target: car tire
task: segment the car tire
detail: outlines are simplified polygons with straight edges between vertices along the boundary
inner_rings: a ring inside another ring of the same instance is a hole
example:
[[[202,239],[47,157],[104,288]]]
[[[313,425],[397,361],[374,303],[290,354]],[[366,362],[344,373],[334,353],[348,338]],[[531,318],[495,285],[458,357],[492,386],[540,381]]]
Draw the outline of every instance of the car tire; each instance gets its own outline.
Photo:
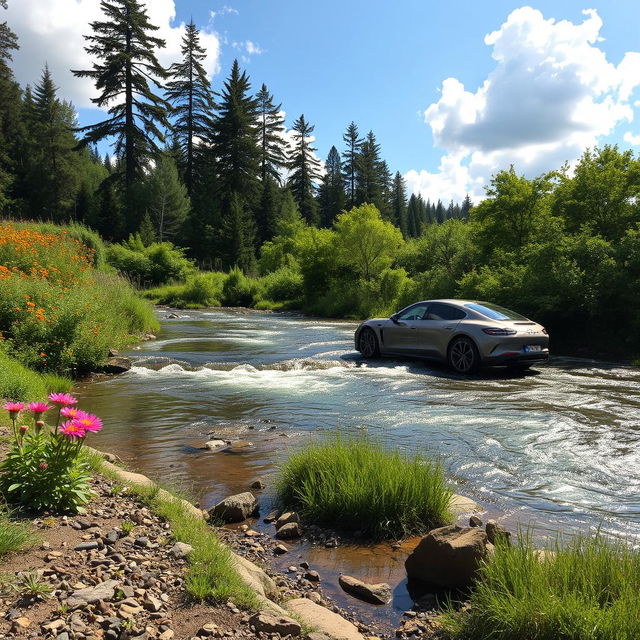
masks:
[[[477,348],[474,342],[469,338],[462,336],[453,340],[450,344],[448,350],[448,364],[456,373],[465,374],[475,373],[480,367],[480,356]]]
[[[361,332],[358,338],[358,349],[363,357],[368,359],[373,358],[377,358],[380,354],[379,345],[377,337],[372,329],[365,327]]]

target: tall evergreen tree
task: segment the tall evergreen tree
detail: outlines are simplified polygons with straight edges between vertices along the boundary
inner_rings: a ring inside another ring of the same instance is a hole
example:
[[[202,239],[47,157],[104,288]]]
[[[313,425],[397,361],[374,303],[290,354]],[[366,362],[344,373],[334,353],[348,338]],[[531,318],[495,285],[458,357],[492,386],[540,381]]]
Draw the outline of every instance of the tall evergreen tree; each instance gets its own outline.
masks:
[[[32,218],[61,220],[68,214],[73,213],[80,175],[80,155],[76,148],[77,142],[73,133],[75,125],[75,110],[71,104],[58,99],[57,90],[48,67],[45,65],[40,82],[35,86],[32,101],[30,100],[27,111],[29,122],[29,155],[26,182],[29,193],[29,211]]]
[[[345,208],[346,198],[342,173],[342,168],[340,156],[335,146],[331,146],[325,165],[325,172],[319,190],[320,216],[320,224],[324,227],[330,227],[338,214]]]
[[[260,201],[255,211],[256,234],[258,243],[260,245],[269,240],[271,240],[276,233],[276,227],[281,198],[278,185],[274,179],[268,175],[261,185],[262,189]]]
[[[214,140],[218,162],[218,171],[223,209],[229,210],[232,196],[241,198],[252,207],[259,196],[259,166],[260,158],[259,135],[257,120],[257,102],[250,94],[250,83],[246,72],[241,71],[237,60],[235,60],[229,78],[224,84],[219,107],[219,112],[214,125]]]
[[[20,116],[21,104],[21,92],[18,84],[15,80],[9,64],[12,59],[12,52],[18,49],[17,37],[5,22],[0,23],[0,211],[6,211],[11,201],[11,187],[21,140],[24,130]],[[7,0],[0,0],[0,8],[7,9]]]
[[[470,212],[473,207],[473,204],[470,198],[468,192],[465,197],[461,206],[461,217],[465,219],[469,217]]]
[[[128,208],[128,216],[132,217],[135,200],[132,196],[134,184],[140,177],[150,157],[159,151],[157,141],[165,142],[161,127],[168,127],[167,114],[167,103],[152,88],[153,84],[158,85],[168,75],[156,59],[156,50],[165,46],[165,41],[152,35],[159,28],[150,23],[146,9],[140,0],[101,0],[100,5],[105,19],[90,23],[93,33],[84,37],[90,44],[84,49],[97,60],[90,70],[73,70],[76,76],[94,79],[99,95],[91,100],[98,108],[108,108],[109,119],[82,128],[85,143],[95,143],[105,138],[115,138],[116,155],[121,156],[125,183],[125,202]],[[130,230],[137,230],[139,220],[127,220]]]
[[[383,218],[387,220],[392,220],[392,204],[393,182],[393,177],[386,161],[382,161],[380,164],[381,198],[381,199],[378,207]]]
[[[408,236],[407,219],[407,211],[406,184],[400,172],[396,172],[393,182],[391,197],[391,213],[392,221],[401,231],[404,237]]]
[[[315,183],[319,177],[319,162],[314,155],[315,150],[309,139],[315,128],[306,121],[303,114],[294,123],[292,129],[292,136],[293,140],[288,167],[291,172],[288,184],[304,219],[310,224],[317,224],[319,219],[315,194]]]
[[[192,20],[187,26],[182,42],[181,52],[183,57],[181,62],[173,64],[169,70],[171,81],[167,83],[166,99],[172,104],[173,132],[180,149],[181,157],[180,165],[189,196],[193,195],[194,169],[194,149],[198,139],[206,139],[212,129],[214,104],[210,81],[202,64],[207,52],[200,44],[200,33]]]
[[[446,212],[444,206],[439,198],[435,210],[435,220],[437,223],[441,223],[445,221],[446,217]]]
[[[356,205],[366,203],[374,204],[380,210],[383,206],[383,183],[382,162],[380,156],[380,146],[377,142],[373,132],[370,130],[365,139],[361,144],[360,151],[357,156],[356,171]]]
[[[255,262],[254,236],[255,228],[251,215],[243,199],[239,194],[233,193],[229,199],[229,208],[222,222],[220,247],[225,267],[229,268],[237,266],[246,272],[252,270]]]
[[[262,84],[260,91],[256,95],[259,133],[260,139],[260,171],[261,179],[264,185],[269,177],[280,183],[280,171],[287,163],[285,145],[282,135],[285,130],[283,118],[281,112],[281,104],[275,105],[272,96],[269,92],[266,85]]]
[[[357,168],[359,155],[362,142],[355,122],[351,122],[343,136],[343,140],[346,145],[346,149],[343,155],[343,172],[346,189],[346,194],[347,208],[350,209],[356,206]]]

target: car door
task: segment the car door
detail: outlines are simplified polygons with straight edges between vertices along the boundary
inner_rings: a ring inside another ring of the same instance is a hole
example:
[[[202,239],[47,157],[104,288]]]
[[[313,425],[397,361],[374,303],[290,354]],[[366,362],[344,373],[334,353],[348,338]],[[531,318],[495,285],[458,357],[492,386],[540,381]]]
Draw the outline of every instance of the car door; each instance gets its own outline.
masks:
[[[420,334],[420,327],[424,322],[423,318],[428,306],[426,303],[419,303],[407,308],[395,315],[385,328],[383,334],[383,344],[385,350],[400,354],[417,355],[421,355]]]
[[[461,320],[465,318],[466,314],[463,310],[446,303],[435,302],[430,304],[423,321],[420,325],[419,332],[419,339],[421,347],[425,355],[438,358],[446,358],[448,345]]]

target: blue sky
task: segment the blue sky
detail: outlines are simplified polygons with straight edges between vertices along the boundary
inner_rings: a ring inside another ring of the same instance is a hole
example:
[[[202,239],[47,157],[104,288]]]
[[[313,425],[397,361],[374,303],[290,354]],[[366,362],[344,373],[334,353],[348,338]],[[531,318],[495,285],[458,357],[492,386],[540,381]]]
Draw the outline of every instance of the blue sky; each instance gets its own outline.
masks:
[[[630,148],[640,143],[640,123],[634,121],[640,90],[640,36],[640,4],[637,0],[537,2],[531,4],[503,1],[454,0],[448,3],[413,0],[390,0],[302,2],[295,0],[229,0],[220,3],[197,0],[146,0],[151,15],[168,37],[167,61],[177,48],[180,23],[192,18],[205,32],[214,87],[219,88],[235,56],[246,68],[256,89],[265,82],[286,111],[288,125],[302,112],[315,127],[318,154],[323,160],[332,144],[342,149],[342,132],[353,119],[363,132],[373,129],[391,168],[405,173],[411,189],[422,191],[427,197],[460,198],[468,191],[478,197],[492,172],[513,162],[520,171],[532,174],[556,167],[564,160],[574,161],[583,146],[612,141]],[[24,48],[16,59],[16,74],[23,83],[35,81],[46,56],[62,91],[75,101],[83,124],[99,118],[101,113],[86,107],[92,89],[71,78],[67,68],[85,63],[80,36],[98,11],[98,0],[10,0],[8,19],[20,37]]]

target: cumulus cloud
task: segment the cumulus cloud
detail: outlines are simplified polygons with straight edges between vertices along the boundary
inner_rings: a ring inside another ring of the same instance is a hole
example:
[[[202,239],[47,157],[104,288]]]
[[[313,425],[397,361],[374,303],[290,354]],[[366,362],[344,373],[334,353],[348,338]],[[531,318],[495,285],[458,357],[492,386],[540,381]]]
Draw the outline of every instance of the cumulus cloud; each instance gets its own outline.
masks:
[[[456,77],[443,80],[440,99],[424,111],[424,121],[430,126],[435,144],[446,151],[436,172],[410,170],[405,177],[411,189],[431,198],[460,199],[468,192],[475,198],[483,197],[483,188],[495,171],[514,163],[518,171],[533,175],[559,166],[566,161],[574,161],[586,147],[595,145],[602,136],[610,135],[621,122],[632,122],[634,112],[629,100],[640,83],[640,53],[628,52],[617,66],[611,63],[599,46],[602,21],[595,9],[584,10],[584,21],[578,24],[565,20],[546,19],[541,12],[530,7],[523,7],[513,11],[499,29],[486,35],[484,43],[491,48],[495,66],[479,88],[471,92]]]
[[[253,55],[260,55],[265,52],[260,46],[260,45],[250,40],[243,41],[236,41],[232,42],[232,46],[239,51],[242,52],[241,59],[244,64],[250,63],[251,57]]]
[[[43,66],[47,62],[63,97],[70,99],[79,107],[91,106],[90,99],[96,93],[91,79],[76,79],[69,69],[90,69],[91,60],[84,50],[86,43],[83,36],[90,32],[89,22],[102,18],[99,0],[10,0],[6,19],[19,38],[20,50],[14,56],[13,68],[17,79],[23,84],[33,84],[39,79]],[[144,0],[151,23],[159,27],[155,35],[166,40],[166,47],[158,52],[159,60],[165,67],[180,59],[180,47],[185,24],[176,22],[175,0]],[[218,35],[209,28],[201,32],[201,41],[207,52],[205,67],[211,76],[219,70],[220,42]]]

